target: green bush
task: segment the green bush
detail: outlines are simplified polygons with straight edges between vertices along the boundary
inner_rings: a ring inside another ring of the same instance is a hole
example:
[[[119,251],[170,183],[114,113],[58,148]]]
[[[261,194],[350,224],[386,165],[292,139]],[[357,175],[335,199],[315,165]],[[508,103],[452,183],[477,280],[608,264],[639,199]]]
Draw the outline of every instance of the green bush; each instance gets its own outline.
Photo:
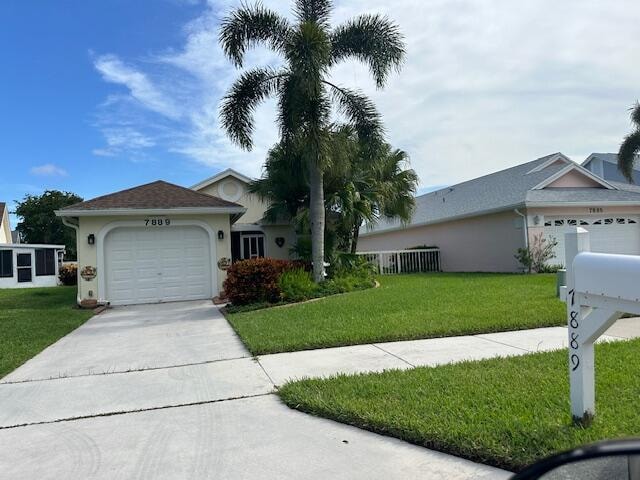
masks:
[[[544,264],[546,265],[542,265],[538,271],[538,273],[557,273],[558,271],[559,270],[564,268],[565,267],[561,264]]]
[[[69,264],[64,264],[59,267],[58,277],[61,283],[66,286],[70,286],[77,285],[77,264],[73,263],[67,263]]]
[[[279,285],[282,299],[289,302],[296,302],[306,300],[312,298],[317,295],[318,287],[313,281],[310,272],[300,268],[293,270],[287,271],[282,274],[279,280]]]

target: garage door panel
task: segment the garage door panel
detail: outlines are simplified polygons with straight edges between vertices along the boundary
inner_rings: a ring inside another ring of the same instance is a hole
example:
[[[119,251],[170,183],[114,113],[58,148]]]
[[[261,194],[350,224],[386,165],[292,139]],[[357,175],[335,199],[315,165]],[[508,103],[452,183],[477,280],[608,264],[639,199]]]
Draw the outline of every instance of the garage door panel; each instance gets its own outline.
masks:
[[[565,217],[545,217],[544,236],[548,239],[555,238],[558,243],[554,250],[556,256],[548,263],[565,264],[565,250],[564,246],[565,234],[574,230],[577,225],[590,232],[590,247],[592,252],[621,254],[640,255],[640,228],[639,219],[637,215],[615,216],[601,216]]]
[[[210,257],[209,236],[202,228],[190,226],[177,226],[164,228],[118,228],[108,234],[105,241],[105,257],[107,292],[107,300],[114,304],[148,303],[209,298],[212,291],[212,277]]]

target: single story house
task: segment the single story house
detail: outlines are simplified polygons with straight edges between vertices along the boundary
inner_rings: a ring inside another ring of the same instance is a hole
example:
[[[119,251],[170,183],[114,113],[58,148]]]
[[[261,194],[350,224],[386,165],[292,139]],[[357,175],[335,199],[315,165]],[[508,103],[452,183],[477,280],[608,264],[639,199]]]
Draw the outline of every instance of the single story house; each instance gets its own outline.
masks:
[[[439,247],[442,271],[518,272],[522,269],[514,256],[517,250],[530,244],[537,235],[556,239],[558,243],[554,250],[555,258],[548,263],[560,264],[564,262],[564,233],[575,226],[581,226],[591,232],[591,247],[593,251],[625,254],[640,254],[640,187],[606,180],[559,152],[535,160],[417,197],[416,208],[412,219],[407,225],[392,221],[383,221],[371,229],[363,227],[358,245],[358,251],[397,250],[426,245]]]
[[[6,204],[0,201],[0,288],[16,288],[56,286],[58,282],[58,271],[65,249],[64,245],[45,245],[13,243],[12,234]]]
[[[227,269],[233,260],[266,256],[288,258],[290,247],[296,242],[292,226],[267,224],[261,220],[267,205],[246,190],[250,179],[232,170],[227,170],[194,186],[190,189],[163,181],[157,181],[71,205],[55,212],[68,225],[77,231],[78,267],[79,273],[78,302],[119,305],[213,298],[221,292]]]

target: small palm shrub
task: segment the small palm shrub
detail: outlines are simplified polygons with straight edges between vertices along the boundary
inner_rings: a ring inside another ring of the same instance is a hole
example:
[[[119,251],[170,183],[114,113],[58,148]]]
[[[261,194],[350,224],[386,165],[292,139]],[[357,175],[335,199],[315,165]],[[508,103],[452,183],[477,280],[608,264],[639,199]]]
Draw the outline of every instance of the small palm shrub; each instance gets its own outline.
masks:
[[[64,264],[59,267],[58,277],[60,281],[63,285],[68,286],[77,285],[77,264],[73,263],[67,263],[69,264]]]

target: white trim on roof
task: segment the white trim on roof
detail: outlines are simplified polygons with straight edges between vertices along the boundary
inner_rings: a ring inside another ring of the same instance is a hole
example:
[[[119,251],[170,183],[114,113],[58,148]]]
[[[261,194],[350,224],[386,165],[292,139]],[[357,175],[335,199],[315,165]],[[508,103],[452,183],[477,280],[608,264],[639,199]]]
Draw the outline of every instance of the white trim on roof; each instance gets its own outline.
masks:
[[[44,248],[60,250],[64,250],[66,248],[64,245],[50,244],[33,244],[17,243],[19,244],[14,243],[0,244],[0,249],[31,249],[35,248],[39,249]]]
[[[175,215],[198,214],[243,214],[248,210],[244,207],[190,207],[153,209],[143,208],[121,208],[99,209],[92,210],[88,209],[70,210],[57,210],[53,213],[60,217],[103,216],[111,216],[156,215]]]
[[[603,186],[604,188],[612,190],[618,190],[618,188],[579,165],[577,163],[571,162],[572,163],[544,180],[530,190],[540,190],[567,174],[571,171],[575,170]]]
[[[569,164],[574,163],[570,158],[559,152],[550,157],[549,159],[526,173],[527,175],[533,173],[541,171],[559,160]]]
[[[226,177],[231,176],[247,184],[253,181],[252,179],[242,174],[231,168],[227,168],[227,169],[194,185],[189,188],[195,190],[199,190],[208,186]]]

